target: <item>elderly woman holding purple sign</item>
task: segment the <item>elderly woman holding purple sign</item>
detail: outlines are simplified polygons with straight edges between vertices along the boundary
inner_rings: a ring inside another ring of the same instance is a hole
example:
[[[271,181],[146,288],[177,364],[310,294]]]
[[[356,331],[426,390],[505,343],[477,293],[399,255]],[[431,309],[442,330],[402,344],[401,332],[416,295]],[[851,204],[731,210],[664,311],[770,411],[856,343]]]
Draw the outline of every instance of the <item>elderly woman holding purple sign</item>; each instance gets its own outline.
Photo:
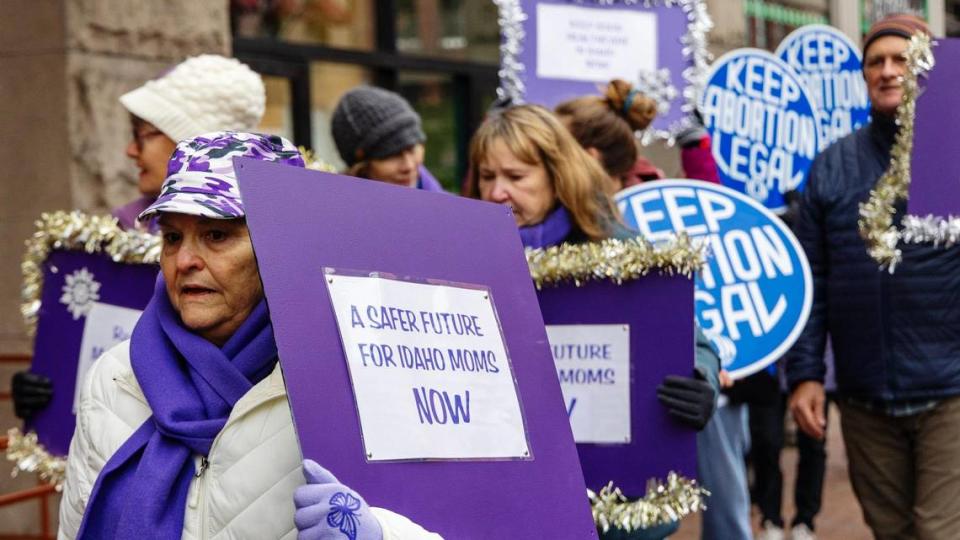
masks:
[[[172,157],[160,197],[138,217],[142,220],[157,217],[162,231],[161,270],[153,296],[129,340],[106,352],[92,367],[80,395],[75,433],[70,448],[60,518],[59,538],[273,538],[336,539],[439,538],[403,517],[383,509],[371,509],[362,498],[315,462],[301,458],[277,357],[277,348],[233,166],[233,157],[242,156],[303,167],[298,149],[280,137],[222,131],[181,141]]]

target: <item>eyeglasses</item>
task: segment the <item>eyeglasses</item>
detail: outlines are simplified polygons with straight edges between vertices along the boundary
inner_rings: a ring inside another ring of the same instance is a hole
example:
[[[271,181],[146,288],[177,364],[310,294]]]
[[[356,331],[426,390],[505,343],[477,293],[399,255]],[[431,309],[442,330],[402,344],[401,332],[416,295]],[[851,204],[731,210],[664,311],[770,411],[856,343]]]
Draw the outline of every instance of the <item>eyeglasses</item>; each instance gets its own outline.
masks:
[[[163,132],[155,128],[138,129],[136,126],[132,130],[132,139],[137,148],[138,151],[142,151],[145,141],[159,135],[163,135]]]

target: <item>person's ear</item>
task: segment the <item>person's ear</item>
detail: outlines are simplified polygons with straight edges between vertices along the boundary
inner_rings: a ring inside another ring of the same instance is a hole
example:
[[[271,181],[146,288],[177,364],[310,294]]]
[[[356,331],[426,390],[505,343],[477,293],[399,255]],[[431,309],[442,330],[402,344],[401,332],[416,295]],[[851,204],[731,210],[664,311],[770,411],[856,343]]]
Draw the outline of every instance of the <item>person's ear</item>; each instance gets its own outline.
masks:
[[[592,157],[598,161],[602,161],[602,155],[601,153],[597,148],[593,147],[586,147],[585,149],[588,154]]]

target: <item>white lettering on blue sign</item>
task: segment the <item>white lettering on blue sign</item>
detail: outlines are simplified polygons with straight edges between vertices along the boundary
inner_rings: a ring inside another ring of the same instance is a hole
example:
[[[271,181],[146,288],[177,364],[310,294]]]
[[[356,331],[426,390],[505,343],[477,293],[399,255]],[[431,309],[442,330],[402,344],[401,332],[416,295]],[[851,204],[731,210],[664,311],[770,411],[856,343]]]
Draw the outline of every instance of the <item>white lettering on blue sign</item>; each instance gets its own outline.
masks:
[[[802,189],[809,168],[820,147],[819,113],[812,99],[797,75],[789,66],[768,52],[756,49],[739,49],[723,56],[715,62],[707,76],[707,83],[700,97],[699,106],[705,126],[712,138],[712,150],[723,184],[748,195],[776,212],[785,209],[784,193]]]
[[[820,143],[821,149],[869,122],[870,105],[867,89],[862,73],[862,62],[858,48],[838,29],[825,25],[808,25],[796,29],[781,42],[775,54],[796,72],[799,78],[809,92],[820,112]]]
[[[808,262],[796,239],[783,222],[754,200],[730,189],[695,180],[665,180],[642,184],[617,193],[616,200],[626,223],[654,243],[666,240],[683,231],[709,248],[708,262],[695,278],[695,310],[698,321],[704,331],[717,345],[726,369],[736,378],[748,375],[779,359],[796,340],[806,322],[812,300],[812,280]]]

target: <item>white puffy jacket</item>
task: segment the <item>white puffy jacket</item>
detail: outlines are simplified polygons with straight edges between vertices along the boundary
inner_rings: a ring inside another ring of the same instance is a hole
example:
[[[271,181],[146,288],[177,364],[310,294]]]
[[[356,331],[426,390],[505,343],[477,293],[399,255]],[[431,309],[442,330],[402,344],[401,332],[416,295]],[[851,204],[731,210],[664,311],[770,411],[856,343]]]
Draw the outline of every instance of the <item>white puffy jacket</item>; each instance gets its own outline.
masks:
[[[203,474],[192,480],[185,509],[183,539],[295,539],[293,491],[303,483],[300,448],[295,433],[279,364],[268,377],[258,383],[236,403],[224,427],[212,444]],[[129,345],[127,341],[107,351],[92,367],[83,386],[77,414],[77,424],[70,448],[60,513],[59,540],[75,538],[94,484],[103,466],[128,437],[152,414],[130,365]],[[428,532],[403,516],[374,507],[373,512],[381,524],[384,540],[416,539],[437,540],[441,536]],[[197,456],[197,471],[202,470]]]

